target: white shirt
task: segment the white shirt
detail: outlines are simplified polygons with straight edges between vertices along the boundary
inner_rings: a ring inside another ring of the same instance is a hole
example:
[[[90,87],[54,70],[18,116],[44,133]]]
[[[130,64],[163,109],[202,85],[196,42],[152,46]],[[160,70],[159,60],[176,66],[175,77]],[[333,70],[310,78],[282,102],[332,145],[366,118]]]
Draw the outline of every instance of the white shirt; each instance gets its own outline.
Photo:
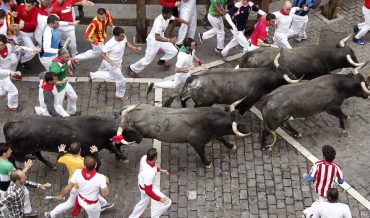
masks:
[[[138,177],[138,183],[141,188],[145,188],[145,184],[147,186],[154,185],[156,176],[158,169],[158,168],[156,165],[153,167],[148,164],[146,160],[147,160],[147,155],[145,155],[141,158],[140,163],[140,169]]]
[[[47,20],[48,16],[43,15],[39,14],[37,16],[37,25],[35,31],[35,39],[36,41],[39,45],[40,47],[42,44],[42,39],[43,33],[47,25]],[[60,27],[64,27],[68,26],[68,22],[64,21],[59,21],[59,25]]]
[[[177,58],[176,67],[179,68],[185,68],[192,67],[193,65],[193,58],[195,53],[194,49],[191,54],[188,54],[184,52],[179,52]]]
[[[126,36],[125,39],[122,41],[116,41],[114,37],[112,37],[104,46],[102,50],[102,52],[106,53],[107,56],[116,64],[120,66],[122,62],[122,58],[124,54],[126,46],[127,40]]]
[[[164,37],[164,34],[169,24],[170,20],[175,20],[175,17],[173,16],[171,16],[171,18],[166,20],[164,19],[162,14],[161,13],[154,21],[153,26],[151,30],[151,31],[147,37],[147,40],[155,40],[155,36],[156,34],[160,34],[161,37]]]
[[[13,63],[17,62],[17,58],[15,53],[13,52],[22,51],[32,52],[33,49],[28,47],[22,46],[14,46],[8,43],[6,45],[8,49],[8,51],[5,58],[4,59],[1,55],[0,58],[0,79],[2,79],[8,77],[11,71],[10,68],[11,70],[12,63]]]
[[[42,44],[39,45],[42,45],[44,52],[48,53],[52,53],[57,54],[59,50],[58,48],[51,48],[52,36],[52,34],[53,28],[47,25],[44,30],[42,40]],[[58,31],[57,28],[56,31]]]
[[[351,213],[348,205],[341,203],[333,203],[325,202],[321,202],[316,206],[315,210],[316,212],[313,217],[314,218],[352,218]]]
[[[7,28],[8,30],[7,25],[5,17],[3,20],[3,24],[0,28],[0,34],[7,35]]]
[[[293,16],[299,7],[292,7],[291,11],[290,11],[289,15],[284,15],[279,11],[277,11],[273,13],[276,17],[277,23],[277,27],[275,32],[284,33],[282,34],[287,34],[291,26],[292,22]]]
[[[105,176],[99,173],[97,173],[94,177],[89,180],[85,180],[83,176],[82,175],[82,171],[81,169],[77,169],[73,174],[70,180],[70,182],[78,185],[78,192],[80,195],[88,200],[93,201],[97,200],[101,189],[105,188],[107,187],[106,180]]]

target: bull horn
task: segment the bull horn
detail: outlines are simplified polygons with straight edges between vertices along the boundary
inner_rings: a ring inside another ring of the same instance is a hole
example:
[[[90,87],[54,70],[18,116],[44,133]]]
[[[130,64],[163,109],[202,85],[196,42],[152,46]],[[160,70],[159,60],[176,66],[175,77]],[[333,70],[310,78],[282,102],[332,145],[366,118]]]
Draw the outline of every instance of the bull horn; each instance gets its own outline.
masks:
[[[238,126],[237,122],[233,121],[235,122],[232,122],[232,129],[235,134],[236,135],[240,137],[245,137],[251,134],[250,133],[250,132],[246,134],[242,133],[237,129],[237,124]]]
[[[124,110],[122,111],[121,116],[121,123],[125,123],[126,122],[128,113],[133,110],[137,108],[137,107],[142,103],[130,106]],[[123,129],[121,126],[119,126],[117,131],[117,135],[122,135]]]
[[[299,82],[303,79],[304,75],[302,75],[302,77],[296,80],[294,80],[290,79],[288,75],[286,74],[284,74],[283,77],[288,83],[295,83]]]
[[[339,46],[340,44],[340,47],[344,48],[346,44],[345,43],[354,35],[352,34],[348,36],[340,41]]]
[[[278,60],[280,57],[280,51],[276,57],[275,56],[274,63],[274,64],[277,69],[280,65],[278,61]]]
[[[125,145],[130,145],[136,143],[134,142],[127,142],[127,141],[123,139],[122,138],[121,143]]]
[[[359,66],[354,69],[355,75],[357,75],[358,74],[360,69],[367,65],[369,61],[366,61],[366,62]]]
[[[246,97],[243,98],[235,102],[230,105],[230,112],[234,111],[237,105],[241,103],[239,102],[242,102]]]
[[[366,63],[358,63],[354,62],[350,55],[348,54],[347,53],[346,57],[349,63],[356,67],[361,67]]]
[[[370,95],[370,91],[367,87],[365,83],[366,82],[361,81],[363,82],[360,83],[363,90],[367,95]]]

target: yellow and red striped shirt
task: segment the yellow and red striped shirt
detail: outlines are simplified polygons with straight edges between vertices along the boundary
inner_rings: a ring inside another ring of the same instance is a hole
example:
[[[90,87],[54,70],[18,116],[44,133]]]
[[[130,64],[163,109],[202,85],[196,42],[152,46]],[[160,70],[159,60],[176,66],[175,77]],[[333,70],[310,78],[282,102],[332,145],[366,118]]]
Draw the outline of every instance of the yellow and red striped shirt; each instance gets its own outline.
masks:
[[[7,36],[12,36],[16,34],[16,30],[10,30],[9,27],[15,23],[13,12],[9,10],[7,14],[6,15],[6,23],[8,28],[7,32]]]
[[[85,38],[89,38],[93,40],[94,42],[98,42],[99,43],[104,42],[107,36],[107,26],[109,25],[113,26],[113,21],[112,17],[108,11],[107,11],[105,15],[105,19],[102,21],[99,20],[97,16],[93,19],[87,28],[87,29],[84,36]]]

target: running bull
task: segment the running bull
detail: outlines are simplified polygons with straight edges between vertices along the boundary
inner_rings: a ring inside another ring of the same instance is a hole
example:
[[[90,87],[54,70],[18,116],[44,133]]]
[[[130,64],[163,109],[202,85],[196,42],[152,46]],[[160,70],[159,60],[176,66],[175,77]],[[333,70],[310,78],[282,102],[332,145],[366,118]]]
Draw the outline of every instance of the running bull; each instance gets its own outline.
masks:
[[[323,75],[328,74],[332,71],[337,69],[355,67],[355,71],[357,74],[359,69],[367,64],[367,62],[359,64],[353,50],[344,43],[353,35],[350,35],[341,41],[338,46],[317,45],[306,47],[299,47],[291,49],[267,48],[262,48],[249,52],[243,56],[240,66],[240,68],[267,67],[273,68],[279,66],[283,71],[283,69],[295,75],[291,78],[293,79],[304,77],[304,79],[313,79]]]
[[[344,100],[351,97],[360,97],[367,99],[370,94],[367,83],[361,74],[353,75],[354,74],[342,75],[332,74],[334,75],[325,75],[313,80],[288,85],[280,87],[267,95],[262,100],[262,113],[264,125],[264,129],[262,133],[262,149],[270,149],[276,141],[277,137],[275,131],[279,126],[283,125],[297,137],[301,137],[300,133],[291,127],[288,120],[294,118],[305,118],[325,111],[330,114],[338,118],[340,123],[340,128],[346,135],[344,121],[348,116],[341,111],[341,106]]]
[[[82,150],[81,155],[85,155],[90,153],[89,150],[90,146],[96,145],[99,150],[104,149],[108,149],[114,153],[115,153],[116,157],[123,161],[127,160],[126,158],[120,150],[120,145],[116,145],[109,140],[115,135],[119,120],[112,118],[93,116],[82,116],[80,117],[54,118],[50,117],[34,117],[18,121],[13,121],[5,123],[3,129],[5,137],[7,143],[11,145],[13,151],[12,155],[17,160],[22,160],[30,155],[34,155],[41,161],[49,167],[54,168],[54,164],[48,161],[42,156],[41,151],[58,152],[58,146],[61,144],[69,144],[73,142],[80,142]],[[129,144],[124,140],[120,141],[125,144]]]
[[[245,99],[236,107],[242,115],[248,110],[264,95],[278,87],[285,84],[298,82],[300,80],[291,80],[289,76],[279,71],[279,69],[261,68],[235,69],[229,68],[217,68],[191,75],[186,81],[180,96],[182,107],[186,107],[187,100],[191,98],[194,102],[196,107],[202,107],[211,106],[214,104],[229,104],[243,98]],[[164,106],[169,106],[177,95],[172,97],[164,103]]]
[[[123,135],[127,141],[134,141],[139,144],[143,138],[157,139],[163,142],[172,143],[190,143],[200,157],[205,167],[210,168],[213,164],[205,158],[205,144],[214,139],[218,140],[228,148],[233,150],[237,147],[225,140],[222,136],[233,134],[242,137],[249,135],[241,132],[245,132],[246,126],[236,122],[240,116],[237,112],[226,112],[216,108],[207,107],[197,108],[167,108],[157,107],[145,104],[132,105],[123,110],[121,116],[122,120],[117,131],[117,136]],[[233,103],[230,107],[233,110],[240,101]]]

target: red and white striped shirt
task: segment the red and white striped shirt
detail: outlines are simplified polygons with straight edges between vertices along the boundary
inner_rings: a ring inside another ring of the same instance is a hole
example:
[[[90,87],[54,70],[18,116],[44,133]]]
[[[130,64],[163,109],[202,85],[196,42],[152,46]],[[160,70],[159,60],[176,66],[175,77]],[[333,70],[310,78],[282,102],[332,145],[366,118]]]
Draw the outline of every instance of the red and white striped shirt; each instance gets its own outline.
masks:
[[[314,180],[315,192],[319,194],[322,197],[326,197],[326,196],[328,189],[333,187],[333,182],[337,177],[338,181],[344,180],[343,179],[343,173],[340,167],[337,163],[332,162],[328,162],[324,160],[320,160],[313,165],[309,173],[309,176],[314,178]]]

